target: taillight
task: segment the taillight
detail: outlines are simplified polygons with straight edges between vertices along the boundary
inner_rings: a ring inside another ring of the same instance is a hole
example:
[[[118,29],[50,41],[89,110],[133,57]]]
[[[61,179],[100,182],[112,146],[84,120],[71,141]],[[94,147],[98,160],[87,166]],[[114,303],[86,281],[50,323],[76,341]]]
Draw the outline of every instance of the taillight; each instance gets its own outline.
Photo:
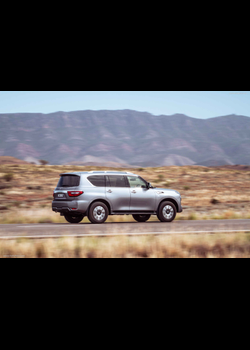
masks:
[[[82,193],[83,195],[83,191],[68,191],[68,195],[71,197],[76,197],[81,195]]]

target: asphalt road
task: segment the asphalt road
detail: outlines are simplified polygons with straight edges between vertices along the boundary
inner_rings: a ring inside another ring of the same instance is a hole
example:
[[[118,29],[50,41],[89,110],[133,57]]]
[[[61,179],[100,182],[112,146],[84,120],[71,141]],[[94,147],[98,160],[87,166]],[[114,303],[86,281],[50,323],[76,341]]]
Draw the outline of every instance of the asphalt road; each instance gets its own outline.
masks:
[[[17,237],[42,238],[66,236],[74,236],[78,237],[91,236],[107,236],[130,235],[171,235],[194,234],[203,234],[222,233],[229,234],[235,232],[250,232],[250,220],[197,220],[193,221],[187,220],[175,221],[171,223],[162,223],[158,221],[143,223],[131,222],[111,223],[107,223],[100,225],[95,225],[90,223],[70,224],[66,223],[52,224],[18,224],[0,225],[0,239],[11,239]]]

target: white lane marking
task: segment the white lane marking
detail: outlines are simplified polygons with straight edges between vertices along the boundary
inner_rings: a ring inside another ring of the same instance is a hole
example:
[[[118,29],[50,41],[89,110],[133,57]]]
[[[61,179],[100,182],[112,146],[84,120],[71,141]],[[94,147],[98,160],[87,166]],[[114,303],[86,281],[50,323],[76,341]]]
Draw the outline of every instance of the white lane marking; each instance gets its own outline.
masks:
[[[193,234],[202,233],[206,234],[227,233],[246,232],[250,232],[250,229],[246,230],[228,230],[202,231],[190,231],[180,232],[176,231],[168,232],[151,232],[129,233],[106,233],[108,234],[100,233],[81,234],[55,235],[38,235],[18,236],[20,235],[14,236],[0,236],[0,239],[6,239],[27,238],[50,238],[71,237],[99,237],[120,236],[133,236],[154,235],[171,235],[176,234],[174,235]]]

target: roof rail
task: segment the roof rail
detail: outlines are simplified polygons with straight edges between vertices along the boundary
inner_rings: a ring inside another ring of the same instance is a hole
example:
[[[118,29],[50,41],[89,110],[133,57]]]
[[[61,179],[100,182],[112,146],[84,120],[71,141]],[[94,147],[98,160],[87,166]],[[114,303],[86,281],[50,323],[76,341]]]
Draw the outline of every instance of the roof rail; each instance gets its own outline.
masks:
[[[127,172],[115,171],[90,171],[87,173],[96,174],[132,174],[131,172]]]

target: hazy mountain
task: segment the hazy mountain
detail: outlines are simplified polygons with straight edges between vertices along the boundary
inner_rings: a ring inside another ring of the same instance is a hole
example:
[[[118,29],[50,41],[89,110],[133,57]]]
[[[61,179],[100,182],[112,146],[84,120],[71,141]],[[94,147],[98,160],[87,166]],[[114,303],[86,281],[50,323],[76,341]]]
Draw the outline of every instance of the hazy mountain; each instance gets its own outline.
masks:
[[[199,165],[250,164],[250,117],[232,115],[207,119],[196,119],[180,114],[155,116],[149,113],[130,110],[118,110],[114,111],[106,110],[97,111],[87,110],[86,111],[64,112],[59,112],[48,114],[29,113],[13,114],[0,114],[0,156],[11,156],[26,160],[46,159],[51,164],[77,163],[82,164],[90,163],[107,164],[127,164],[139,166],[182,165],[201,164]]]

